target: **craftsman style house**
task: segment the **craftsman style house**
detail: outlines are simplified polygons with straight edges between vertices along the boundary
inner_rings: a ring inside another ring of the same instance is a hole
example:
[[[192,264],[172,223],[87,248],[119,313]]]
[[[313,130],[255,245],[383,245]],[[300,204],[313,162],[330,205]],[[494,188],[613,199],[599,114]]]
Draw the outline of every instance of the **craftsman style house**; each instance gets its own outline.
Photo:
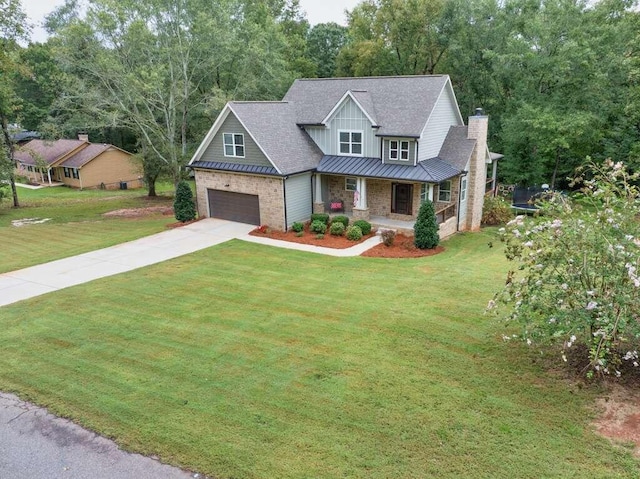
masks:
[[[448,75],[296,80],[281,102],[228,102],[189,163],[195,173],[199,214],[253,224],[265,224],[278,229],[287,229],[296,221],[308,220],[312,212],[330,212],[340,210],[356,218],[383,224],[385,220],[414,221],[421,203],[427,199],[434,201],[442,238],[459,231],[479,229],[485,193],[494,188],[497,155],[489,153],[487,146],[488,118],[479,111],[464,125]]]
[[[132,159],[132,154],[110,144],[94,143],[89,143],[87,135],[79,135],[78,140],[62,139],[53,141],[34,139],[19,147],[14,154],[18,175],[27,177],[32,182],[42,184],[62,183],[70,187],[83,188],[123,189],[141,187],[140,168]]]

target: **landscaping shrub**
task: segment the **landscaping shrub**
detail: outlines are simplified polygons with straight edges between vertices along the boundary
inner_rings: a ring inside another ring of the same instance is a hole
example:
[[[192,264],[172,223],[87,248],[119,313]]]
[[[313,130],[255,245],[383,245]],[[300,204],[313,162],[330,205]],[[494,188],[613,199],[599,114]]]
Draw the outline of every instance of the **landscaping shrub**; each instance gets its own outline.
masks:
[[[365,236],[370,234],[372,229],[372,225],[368,222],[364,220],[356,220],[353,224],[353,226],[359,226],[362,231],[363,235],[365,235]]]
[[[344,225],[345,228],[348,227],[349,223],[349,219],[347,216],[341,215],[339,215],[332,218],[332,224],[336,223],[340,223]]]
[[[503,197],[493,197],[489,196],[485,197],[482,216],[482,225],[499,225],[504,224],[511,220],[514,216],[514,215],[509,203]]]
[[[324,234],[321,233],[316,235],[316,239],[320,240],[324,239]]]
[[[331,235],[340,236],[344,234],[345,230],[345,226],[343,223],[334,221],[331,225],[330,228],[330,233]]]
[[[382,241],[385,246],[389,247],[393,245],[395,240],[396,235],[396,231],[392,230],[383,230],[381,233]]]
[[[323,222],[319,220],[315,220],[314,222],[313,220],[310,226],[310,231],[312,232],[325,234],[327,227],[326,223]]]
[[[319,221],[325,224],[326,225],[328,225],[330,220],[330,215],[325,213],[320,213],[322,214],[312,214],[311,217],[311,223],[316,222],[314,221]]]
[[[297,232],[296,233],[296,237],[301,237],[305,234],[304,233],[303,231],[299,231]]]
[[[357,226],[349,226],[346,230],[346,238],[352,241],[357,241],[361,239],[363,235],[361,229]]]
[[[432,201],[427,200],[421,205],[414,228],[414,243],[417,248],[422,249],[431,249],[436,247],[439,242],[438,228],[439,229]]]
[[[303,232],[304,228],[304,224],[301,222],[294,222],[292,225],[291,229],[295,232],[297,233],[299,232]]]
[[[192,191],[188,183],[183,180],[177,184],[174,202],[174,211],[175,217],[178,221],[183,222],[194,220],[196,217],[196,211]]]

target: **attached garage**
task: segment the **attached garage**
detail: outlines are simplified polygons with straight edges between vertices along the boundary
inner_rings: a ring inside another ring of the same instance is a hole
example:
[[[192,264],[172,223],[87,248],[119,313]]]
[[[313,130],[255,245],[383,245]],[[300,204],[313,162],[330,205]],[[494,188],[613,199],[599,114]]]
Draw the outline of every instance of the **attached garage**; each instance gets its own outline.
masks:
[[[213,189],[208,189],[209,216],[215,218],[255,225],[260,225],[260,207],[258,195],[253,195]]]

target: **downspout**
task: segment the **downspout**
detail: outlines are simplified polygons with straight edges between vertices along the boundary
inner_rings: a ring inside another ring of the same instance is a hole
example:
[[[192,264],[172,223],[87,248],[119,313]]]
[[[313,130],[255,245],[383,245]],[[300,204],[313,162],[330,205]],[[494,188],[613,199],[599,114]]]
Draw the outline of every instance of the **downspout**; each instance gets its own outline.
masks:
[[[282,178],[283,184],[283,189],[284,209],[284,226],[285,226],[284,230],[285,232],[288,230],[287,213],[286,188],[286,181],[288,177],[289,176],[286,176]]]
[[[77,171],[78,171],[78,175],[80,184],[80,190],[84,189],[83,188],[82,182],[82,178],[80,168],[78,168]]]

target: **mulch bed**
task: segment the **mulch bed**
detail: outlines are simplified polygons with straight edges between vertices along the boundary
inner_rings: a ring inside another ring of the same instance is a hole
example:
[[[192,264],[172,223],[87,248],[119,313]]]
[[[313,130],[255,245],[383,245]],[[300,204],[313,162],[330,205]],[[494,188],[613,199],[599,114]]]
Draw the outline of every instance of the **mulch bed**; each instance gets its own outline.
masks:
[[[298,243],[338,249],[348,248],[365,240],[375,235],[375,233],[365,236],[359,241],[356,242],[348,240],[345,236],[335,236],[328,233],[321,239],[317,239],[315,233],[309,232],[308,225],[305,225],[303,236],[299,237],[292,231],[284,232],[268,229],[262,232],[259,227],[252,231],[249,235],[261,237],[267,237],[273,239]],[[364,252],[361,256],[370,257],[393,258],[413,258],[431,256],[442,252],[446,249],[440,245],[434,249],[422,250],[415,247],[413,243],[413,237],[402,234],[397,234],[393,246],[386,246],[382,243]]]
[[[446,249],[442,246],[438,246],[433,249],[420,249],[416,248],[413,242],[413,237],[402,234],[396,234],[393,246],[386,246],[382,243],[362,253],[361,256],[370,257],[393,258],[414,258],[430,256],[441,253]]]

